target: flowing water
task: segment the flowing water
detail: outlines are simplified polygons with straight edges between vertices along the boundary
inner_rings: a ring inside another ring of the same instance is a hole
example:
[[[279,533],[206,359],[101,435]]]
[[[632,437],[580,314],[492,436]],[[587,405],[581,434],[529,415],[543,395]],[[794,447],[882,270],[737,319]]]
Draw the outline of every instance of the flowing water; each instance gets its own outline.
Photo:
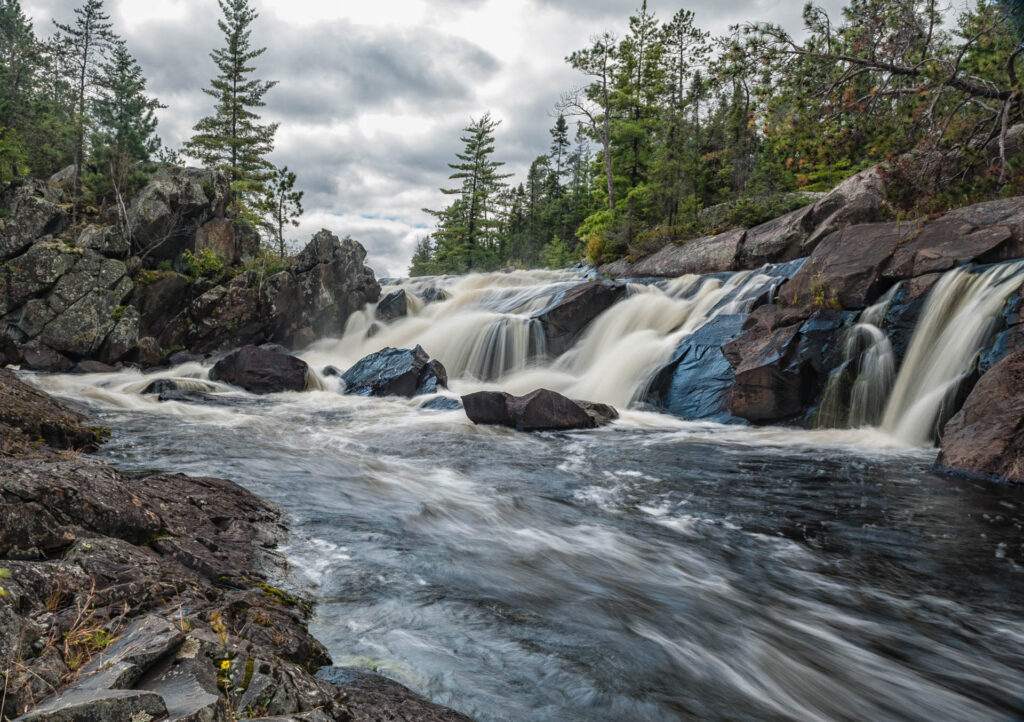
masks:
[[[313,632],[328,645],[337,665],[374,669],[480,720],[1007,720],[1024,714],[1024,492],[931,474],[935,451],[871,429],[809,431],[719,425],[651,413],[629,403],[685,336],[719,314],[743,313],[779,281],[770,268],[758,272],[631,286],[629,296],[602,315],[564,357],[546,361],[531,317],[579,279],[571,274],[528,273],[439,280],[450,300],[426,305],[413,300],[412,317],[379,328],[370,339],[371,313],[353,316],[344,340],[322,342],[302,355],[317,369],[329,363],[343,369],[370,350],[418,343],[449,366],[453,395],[487,387],[522,392],[541,386],[621,407],[622,419],[597,431],[532,434],[472,425],[461,411],[422,410],[423,399],[369,399],[339,395],[336,378],[317,378],[310,391],[258,397],[214,383],[218,404],[161,403],[138,392],[157,377],[205,381],[208,368],[194,364],[150,374],[35,377],[49,391],[87,403],[116,434],[102,454],[126,470],[165,469],[231,478],[286,507],[293,532],[287,549],[296,585],[310,589],[317,603]]]

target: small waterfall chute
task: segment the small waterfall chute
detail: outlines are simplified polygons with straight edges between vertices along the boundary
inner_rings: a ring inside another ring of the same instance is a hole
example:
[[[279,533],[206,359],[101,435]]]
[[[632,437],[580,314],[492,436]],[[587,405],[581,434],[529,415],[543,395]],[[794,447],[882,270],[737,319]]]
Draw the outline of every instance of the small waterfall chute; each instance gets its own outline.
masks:
[[[1024,261],[995,265],[981,272],[968,267],[952,270],[942,277],[930,294],[897,377],[882,420],[882,428],[908,444],[920,445],[935,442],[952,405],[949,400],[957,395],[959,387],[971,376],[979,354],[995,332],[997,316],[1012,294],[1024,284]]]

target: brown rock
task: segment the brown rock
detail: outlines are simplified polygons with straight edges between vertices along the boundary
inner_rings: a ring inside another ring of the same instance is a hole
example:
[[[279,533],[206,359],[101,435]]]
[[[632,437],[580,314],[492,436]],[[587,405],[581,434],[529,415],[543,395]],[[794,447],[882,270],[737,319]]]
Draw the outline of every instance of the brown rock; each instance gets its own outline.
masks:
[[[938,467],[997,479],[1024,483],[1024,350],[1019,350],[1003,359],[981,378],[958,413],[947,424],[943,434],[941,451],[936,463]]]
[[[542,322],[546,339],[548,353],[553,356],[559,356],[571,347],[591,322],[615,303],[625,296],[626,288],[624,284],[605,281],[595,281],[581,284],[571,288],[553,299],[549,306],[533,317]]]
[[[240,255],[235,240],[235,234],[232,221],[225,218],[214,218],[201,226],[196,230],[195,245],[195,250],[197,254],[205,250],[211,251],[219,257],[226,263],[230,265],[236,264],[239,260]]]

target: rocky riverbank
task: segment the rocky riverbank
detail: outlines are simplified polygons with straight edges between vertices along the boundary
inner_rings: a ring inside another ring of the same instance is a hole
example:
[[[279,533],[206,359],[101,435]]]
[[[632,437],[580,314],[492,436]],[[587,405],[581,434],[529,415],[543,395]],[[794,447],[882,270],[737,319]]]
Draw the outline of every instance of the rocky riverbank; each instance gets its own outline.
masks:
[[[263,718],[302,720],[461,720],[465,717],[434,705],[387,679],[335,669],[314,676],[332,663],[325,649],[307,630],[310,606],[301,596],[277,586],[285,571],[285,562],[274,550],[288,532],[279,509],[229,481],[170,474],[127,476],[83,453],[100,445],[108,432],[89,426],[83,415],[0,369],[0,669],[4,678],[0,719],[120,721],[129,719],[216,720]]]

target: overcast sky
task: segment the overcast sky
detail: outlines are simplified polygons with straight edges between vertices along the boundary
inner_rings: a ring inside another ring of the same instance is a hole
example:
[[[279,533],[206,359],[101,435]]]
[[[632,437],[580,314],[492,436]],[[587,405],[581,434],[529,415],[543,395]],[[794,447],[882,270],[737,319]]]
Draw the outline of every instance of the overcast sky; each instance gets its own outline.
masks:
[[[266,95],[265,119],[280,122],[273,162],[297,172],[306,211],[293,236],[302,245],[321,227],[361,241],[378,276],[405,275],[416,239],[430,232],[431,219],[421,208],[442,208],[448,199],[438,192],[450,172],[446,165],[460,149],[459,129],[488,110],[502,123],[496,134],[496,159],[505,161],[519,183],[532,159],[548,149],[552,108],[562,92],[580,82],[563,58],[587,44],[589,36],[608,29],[622,36],[638,0],[252,0],[260,16],[254,24],[253,42],[268,49],[258,62],[258,77],[280,83]],[[221,14],[215,0],[105,0],[111,19],[144,69],[151,92],[169,107],[160,113],[160,133],[165,144],[178,149],[198,119],[212,110],[212,99],[201,92],[216,72],[208,53],[223,42],[216,23]],[[664,21],[684,6],[694,11],[698,25],[717,34],[741,21],[772,20],[799,32],[802,1],[699,0],[685,4],[652,0],[648,6]],[[68,22],[80,0],[21,0],[41,36],[52,33],[51,17]],[[839,0],[820,2],[833,13],[844,4]]]

